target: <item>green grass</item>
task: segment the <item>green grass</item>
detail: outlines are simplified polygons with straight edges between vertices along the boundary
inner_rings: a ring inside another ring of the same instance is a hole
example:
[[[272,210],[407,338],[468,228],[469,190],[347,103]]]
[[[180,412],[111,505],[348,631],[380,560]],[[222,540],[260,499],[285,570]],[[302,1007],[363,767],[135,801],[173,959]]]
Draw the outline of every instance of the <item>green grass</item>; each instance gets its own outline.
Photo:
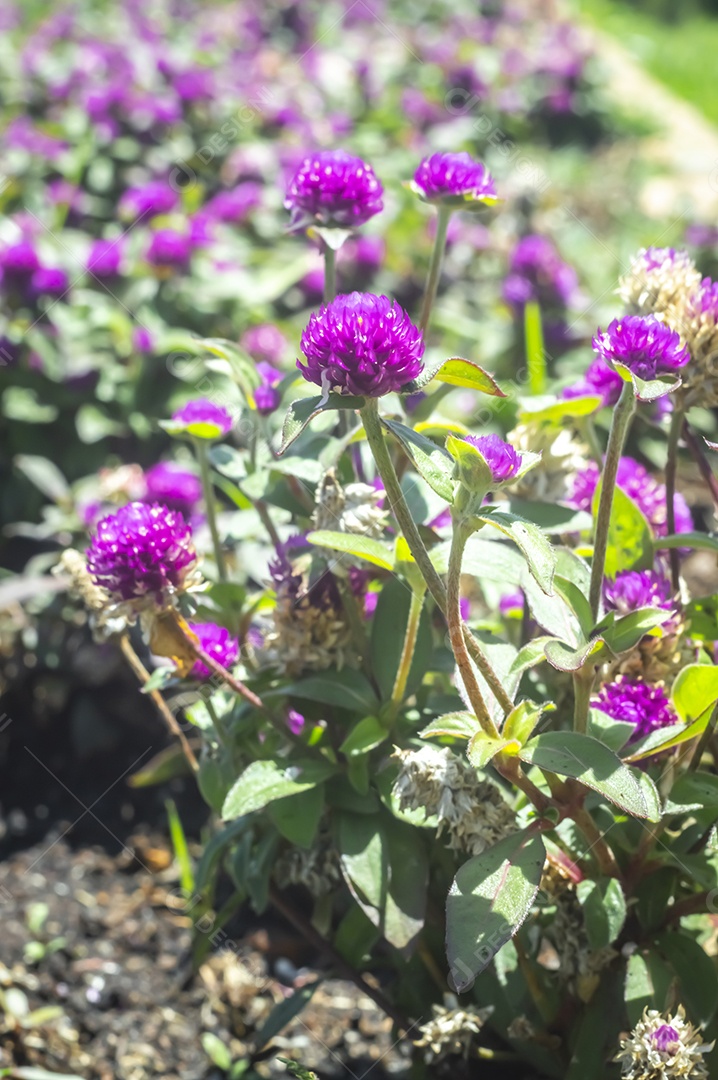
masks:
[[[692,103],[710,120],[718,125],[718,85],[715,79],[715,66],[718,53],[718,18],[700,14],[690,14],[676,22],[664,22],[619,0],[574,0],[574,8],[589,22],[613,35],[641,62],[645,69],[669,88],[678,96]]]

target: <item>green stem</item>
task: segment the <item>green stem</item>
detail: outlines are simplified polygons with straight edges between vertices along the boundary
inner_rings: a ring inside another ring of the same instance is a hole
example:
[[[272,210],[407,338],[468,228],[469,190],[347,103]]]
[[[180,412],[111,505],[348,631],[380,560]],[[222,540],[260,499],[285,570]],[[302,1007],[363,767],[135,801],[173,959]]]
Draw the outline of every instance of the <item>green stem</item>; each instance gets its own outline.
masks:
[[[227,573],[217,525],[213,487],[211,479],[207,445],[205,440],[193,439],[200,469],[206,513],[213,545],[218,574],[221,581],[227,581]]]
[[[470,702],[484,732],[492,737],[497,738],[499,733],[489,713],[474,670],[465,641],[460,606],[460,591],[461,567],[465,546],[471,531],[455,520],[450,551],[448,573],[447,615],[450,640],[461,678]]]
[[[596,667],[590,661],[573,674],[574,702],[574,731],[585,734],[587,730],[591,695],[595,678]]]
[[[204,698],[204,704],[211,719],[219,742],[224,750],[231,754],[231,740],[222,720],[219,717],[213,703],[209,697]]]
[[[666,486],[666,525],[668,535],[675,535],[675,499],[678,447],[684,419],[684,412],[674,404],[668,436],[666,470],[665,474]],[[678,549],[669,549],[672,584],[674,594],[679,594],[680,578],[680,558]]]
[[[325,270],[323,296],[323,300],[325,304],[329,304],[336,296],[336,251],[326,243],[324,245],[324,258]]]
[[[369,399],[360,412],[368,443],[387,494],[389,506],[398,523],[430,593],[442,612],[447,613],[447,594],[444,584],[436,571],[410,512],[400,485],[392,459],[385,441],[378,410],[377,399]],[[465,643],[473,660],[506,714],[513,708],[513,704],[480,646],[467,627],[461,626]]]
[[[425,593],[425,589],[412,589],[411,601],[401,656],[391,696],[392,713],[396,713],[403,700],[414,654]]]
[[[448,226],[451,214],[451,209],[445,206],[439,205],[437,210],[436,233],[420,317],[420,328],[425,338],[430,321],[433,306],[437,293],[446,243]]]
[[[635,399],[632,383],[625,383],[619,401],[614,410],[602,476],[600,497],[595,532],[590,585],[590,603],[594,620],[597,620],[602,592],[609,528],[618,467],[632,418],[635,412]]]

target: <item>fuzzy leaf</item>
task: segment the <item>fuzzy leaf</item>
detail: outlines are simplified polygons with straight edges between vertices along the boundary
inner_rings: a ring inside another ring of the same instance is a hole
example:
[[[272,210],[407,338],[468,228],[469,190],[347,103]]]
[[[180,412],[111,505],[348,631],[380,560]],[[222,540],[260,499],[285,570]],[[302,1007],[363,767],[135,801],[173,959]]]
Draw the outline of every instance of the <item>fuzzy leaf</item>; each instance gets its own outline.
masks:
[[[336,767],[329,762],[313,761],[295,762],[291,765],[283,767],[277,763],[269,760],[253,761],[234,783],[227,795],[222,810],[222,817],[227,820],[260,810],[272,802],[311,789],[337,771]]]
[[[365,398],[329,393],[328,397],[320,396],[300,399],[290,404],[284,420],[282,431],[282,441],[279,451],[280,455],[284,454],[289,447],[298,437],[314,417],[326,411],[347,410],[356,410],[362,408],[365,403]]]
[[[425,436],[398,422],[382,418],[383,425],[400,443],[418,473],[440,497],[451,503],[454,497],[453,460],[447,452]]]
[[[624,925],[627,912],[626,901],[620,883],[614,878],[605,878],[598,880],[585,880],[579,883],[576,890],[578,899],[583,908],[586,929],[592,948],[597,950],[610,945],[615,941]]]
[[[511,939],[529,914],[537,892],[545,860],[545,848],[540,833],[527,829],[508,837],[471,859],[460,868],[453,882],[447,899],[446,916],[446,943],[451,982],[459,993],[467,990],[504,944]]]
[[[307,534],[307,540],[312,544],[357,557],[391,572],[394,565],[393,554],[388,545],[377,539],[339,531],[327,530],[316,530]]]
[[[553,577],[556,565],[556,557],[554,549],[539,527],[528,521],[497,509],[487,509],[477,518],[486,524],[490,524],[498,529],[515,542],[526,559],[530,572],[544,593],[551,596],[553,592]]]
[[[434,375],[433,379],[451,385],[475,390],[491,396],[506,397],[505,393],[500,389],[493,377],[476,364],[463,358],[453,358],[445,361]]]
[[[456,738],[471,739],[480,729],[479,723],[474,714],[467,711],[446,714],[435,719],[419,733],[421,738],[428,738],[434,736],[451,736]]]

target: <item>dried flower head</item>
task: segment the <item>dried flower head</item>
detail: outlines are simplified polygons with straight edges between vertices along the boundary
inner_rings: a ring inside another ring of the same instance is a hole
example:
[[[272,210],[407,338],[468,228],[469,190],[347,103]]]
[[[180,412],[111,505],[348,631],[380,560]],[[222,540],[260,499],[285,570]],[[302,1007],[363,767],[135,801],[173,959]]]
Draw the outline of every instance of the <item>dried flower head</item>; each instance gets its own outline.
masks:
[[[415,1047],[426,1049],[425,1060],[430,1061],[437,1061],[453,1055],[459,1055],[464,1058],[468,1058],[476,1036],[481,1030],[486,1020],[493,1010],[492,1006],[479,1010],[473,1009],[449,1008],[438,1005],[432,1005],[433,1018],[418,1027],[420,1037],[413,1040]]]
[[[301,348],[307,364],[297,361],[297,366],[307,380],[327,390],[369,397],[378,397],[393,391],[399,391],[418,376],[423,367],[424,342],[421,333],[401,307],[384,296],[355,292],[340,296],[311,316],[301,338]]]
[[[387,524],[389,514],[380,506],[384,499],[384,491],[363,482],[353,482],[345,486],[341,485],[334,470],[330,469],[324,475],[317,489],[315,510],[313,518],[316,529],[338,531],[373,537],[382,537]]]
[[[695,290],[667,311],[665,320],[681,334],[693,360],[682,376],[682,385],[679,391],[681,403],[686,409],[696,405],[704,407],[713,407],[718,404],[718,284],[706,277]]]
[[[383,189],[371,166],[360,158],[342,150],[332,151],[320,151],[304,159],[288,186],[284,205],[291,215],[291,227],[298,229],[311,225],[348,229],[360,226],[383,209]]]
[[[518,452],[536,452],[541,455],[536,467],[521,475],[511,486],[511,490],[521,496],[554,503],[566,501],[576,473],[585,469],[588,461],[588,447],[577,439],[569,427],[557,429],[554,425],[533,421],[529,418],[508,433],[508,439]]]
[[[309,850],[293,846],[281,854],[275,865],[273,875],[278,887],[284,888],[290,885],[304,885],[314,899],[326,896],[336,888],[342,879],[339,853],[328,830],[321,828]]]
[[[437,835],[446,834],[450,848],[478,854],[515,830],[515,815],[495,784],[480,778],[472,767],[449,748],[439,748],[428,744],[417,751],[395,749],[394,756],[400,762],[400,769],[394,784],[393,792],[402,809],[422,809],[427,817],[437,817]]]
[[[633,313],[641,315],[662,314],[677,303],[681,304],[700,282],[700,275],[693,261],[685,251],[677,251],[671,248],[650,247],[639,251],[632,261],[629,271],[620,279],[618,292],[621,298]]]
[[[713,1049],[713,1043],[704,1043],[700,1031],[686,1020],[684,1007],[679,1005],[675,1014],[668,1017],[657,1010],[645,1009],[641,1018],[631,1033],[620,1041],[621,1049],[614,1060],[622,1065],[622,1077],[626,1080],[706,1080],[709,1074],[703,1057]]]
[[[62,554],[52,573],[60,577],[65,576],[69,579],[68,592],[83,604],[88,613],[89,621],[95,640],[102,642],[115,635],[125,632],[132,620],[113,603],[113,598],[107,590],[94,583],[87,568],[86,561],[82,554],[74,549],[67,549]]]
[[[197,558],[191,531],[181,514],[163,505],[133,502],[100,520],[91,544],[87,551],[87,568],[95,583],[109,592],[115,601],[148,601],[161,606],[188,585],[197,567]]]

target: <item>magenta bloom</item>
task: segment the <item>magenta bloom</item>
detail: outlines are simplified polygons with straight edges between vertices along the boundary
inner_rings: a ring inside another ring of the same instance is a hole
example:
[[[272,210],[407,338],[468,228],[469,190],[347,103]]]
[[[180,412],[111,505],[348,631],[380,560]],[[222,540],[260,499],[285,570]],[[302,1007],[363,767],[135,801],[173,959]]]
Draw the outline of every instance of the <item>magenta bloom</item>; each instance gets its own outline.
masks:
[[[145,474],[147,501],[160,503],[189,516],[202,498],[202,486],[200,478],[173,462],[159,462],[150,468]]]
[[[32,243],[27,240],[22,240],[5,248],[0,254],[0,264],[3,274],[3,278],[14,282],[25,283],[40,267],[40,261]]]
[[[122,196],[119,206],[120,215],[135,220],[169,213],[177,207],[179,200],[179,194],[165,181],[153,181],[144,185],[128,189]]]
[[[679,1034],[672,1026],[663,1024],[652,1034],[652,1039],[659,1052],[664,1053],[672,1053],[680,1042],[680,1038]]]
[[[566,400],[578,397],[595,395],[601,397],[603,406],[614,406],[617,402],[624,384],[619,374],[606,364],[602,358],[597,357],[591,363],[582,378],[574,384],[564,389],[561,396]]]
[[[156,266],[167,268],[183,268],[188,264],[192,249],[192,241],[190,236],[173,229],[160,229],[153,233],[146,254],[147,261]]]
[[[265,361],[261,361],[255,366],[262,379],[260,386],[254,392],[255,404],[258,412],[262,415],[269,415],[279,406],[280,396],[276,388],[283,378],[283,373]]]
[[[674,374],[690,360],[690,353],[681,343],[680,335],[665,324],[652,315],[644,316],[630,315],[620,319],[615,319],[610,323],[606,332],[598,331],[592,342],[594,350],[607,364],[621,363],[640,379],[647,381],[653,380],[662,374]]]
[[[621,615],[628,614],[642,607],[655,607],[670,610],[673,606],[671,601],[672,593],[671,585],[665,576],[653,570],[647,571],[623,571],[618,573],[614,581],[606,580],[604,587],[604,597],[608,608],[616,610]]]
[[[216,220],[228,223],[242,223],[254,209],[261,204],[263,189],[262,185],[253,181],[248,181],[240,184],[231,191],[219,191],[203,208],[208,215]]]
[[[28,290],[33,297],[48,296],[46,297],[61,298],[69,289],[70,285],[68,277],[65,271],[59,268],[41,267],[33,273]]]
[[[342,150],[334,151],[320,151],[308,157],[303,161],[288,187],[284,205],[291,214],[291,227],[301,228],[311,224],[333,227],[348,228],[358,227],[383,209],[383,189],[371,166],[361,159]]]
[[[435,153],[423,159],[415,172],[412,187],[428,202],[440,202],[448,200],[460,204],[473,201],[482,202],[494,202],[498,198],[494,181],[489,171],[483,163],[475,160],[466,152],[459,153]]]
[[[500,597],[499,604],[499,613],[504,616],[518,615],[523,613],[525,605],[524,595],[522,591],[518,590],[514,592],[504,594]]]
[[[177,429],[186,431],[190,435],[201,438],[217,438],[227,434],[234,424],[231,414],[223,407],[215,404],[208,399],[202,398],[189,401],[172,415],[172,423]]]
[[[596,697],[592,699],[593,706],[616,720],[631,723],[635,726],[635,731],[628,742],[635,742],[653,731],[676,724],[678,720],[662,685],[651,686],[639,680],[624,679],[620,678],[615,682],[604,684]]]
[[[494,483],[499,483],[514,477],[521,467],[521,456],[512,445],[504,441],[496,433],[482,436],[467,435],[464,441],[477,449],[485,459],[492,473],[492,479]]]
[[[667,535],[666,514],[666,487],[649,474],[642,464],[629,457],[623,457],[619,463],[617,478],[617,486],[633,499],[647,519],[655,535],[660,537]],[[589,462],[581,473],[576,474],[567,503],[576,509],[590,511],[600,475],[599,466],[594,462]],[[692,515],[682,495],[676,492],[674,502],[676,533],[689,532],[693,529]]]
[[[190,571],[195,568],[197,559],[191,531],[181,514],[162,505],[133,502],[101,520],[87,553],[87,568],[95,583],[107,589],[117,601],[125,601],[153,597],[158,604],[165,602],[168,596],[182,588]]]
[[[288,343],[283,333],[274,324],[261,324],[249,328],[242,335],[240,343],[256,361],[264,361],[273,365],[280,362],[286,351]]]
[[[88,256],[87,265],[87,271],[97,277],[104,278],[113,277],[119,274],[122,257],[122,246],[119,238],[114,240],[106,239],[98,239],[93,242]]]
[[[201,649],[226,669],[230,669],[237,663],[239,656],[239,650],[238,643],[227,628],[214,623],[197,623],[189,622],[190,629],[198,636]],[[213,673],[203,662],[198,660],[191,669],[190,677],[197,680],[205,681],[211,678]]]
[[[287,724],[291,732],[296,736],[300,735],[306,723],[305,717],[300,713],[293,709],[289,709],[287,716]]]
[[[518,241],[510,260],[509,273],[504,282],[502,292],[507,303],[520,307],[532,300],[538,301],[543,308],[565,308],[573,302],[578,290],[578,278],[574,269],[562,259],[556,247],[550,239],[541,235],[531,234],[523,237]]]
[[[301,338],[301,348],[307,362],[297,361],[297,366],[307,380],[325,389],[331,389],[342,393],[378,397],[393,391],[400,391],[419,375],[423,367],[424,344],[421,333],[401,307],[384,296],[356,292],[340,296],[311,316]]]

